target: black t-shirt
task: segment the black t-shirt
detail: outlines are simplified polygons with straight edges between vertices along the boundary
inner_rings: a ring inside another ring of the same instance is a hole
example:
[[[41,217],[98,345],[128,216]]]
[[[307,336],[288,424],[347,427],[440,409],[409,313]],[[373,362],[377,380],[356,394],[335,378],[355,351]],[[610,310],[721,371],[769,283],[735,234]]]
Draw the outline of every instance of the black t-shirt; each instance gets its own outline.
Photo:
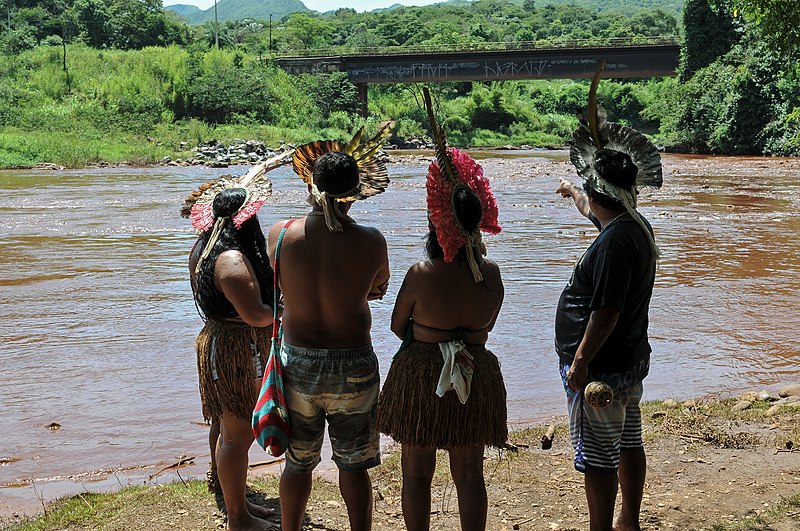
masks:
[[[649,304],[654,284],[656,263],[647,238],[640,225],[628,215],[606,226],[597,237],[577,263],[572,276],[560,297],[555,320],[555,346],[560,359],[566,363],[571,363],[584,334],[592,311],[601,308],[613,308],[621,312],[612,332],[589,365],[591,373],[624,372],[650,355],[651,349],[647,337]],[[597,220],[592,215],[592,221],[599,227]],[[646,224],[652,235],[650,224],[645,220]]]

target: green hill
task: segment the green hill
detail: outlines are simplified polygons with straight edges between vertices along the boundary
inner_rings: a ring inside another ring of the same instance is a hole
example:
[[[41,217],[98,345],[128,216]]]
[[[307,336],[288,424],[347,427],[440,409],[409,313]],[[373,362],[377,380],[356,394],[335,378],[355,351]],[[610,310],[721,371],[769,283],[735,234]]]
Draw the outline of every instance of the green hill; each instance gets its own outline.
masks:
[[[292,13],[310,11],[300,0],[218,0],[217,5],[217,15],[220,22],[246,19],[267,20],[271,16],[273,20],[277,21]],[[164,7],[183,16],[192,24],[200,24],[214,20],[214,6],[204,11],[192,6],[178,4]],[[194,10],[186,9],[194,7]]]
[[[181,4],[175,4],[173,5],[165,6],[165,9],[172,11],[183,17],[187,19],[194,17],[203,12],[201,9],[193,5]]]

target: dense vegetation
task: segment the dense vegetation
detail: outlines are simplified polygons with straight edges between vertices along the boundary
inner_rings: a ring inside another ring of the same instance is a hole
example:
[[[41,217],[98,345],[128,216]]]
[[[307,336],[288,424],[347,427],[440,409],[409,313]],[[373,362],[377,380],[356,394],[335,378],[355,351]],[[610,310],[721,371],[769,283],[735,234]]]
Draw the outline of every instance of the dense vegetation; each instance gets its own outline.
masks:
[[[343,137],[363,122],[373,129],[380,119],[396,118],[395,141],[425,135],[425,119],[418,102],[418,86],[370,86],[368,121],[357,116],[356,90],[344,74],[289,76],[274,65],[271,59],[287,50],[331,47],[442,45],[489,42],[582,40],[681,35],[683,54],[678,78],[637,81],[611,80],[602,82],[599,97],[612,119],[629,123],[653,136],[660,145],[688,151],[739,154],[800,154],[800,73],[796,32],[778,31],[781,20],[758,0],[739,0],[737,5],[710,0],[687,0],[682,17],[676,19],[669,0],[645,0],[648,9],[603,12],[579,5],[541,1],[483,0],[361,13],[346,8],[329,13],[297,12],[269,24],[249,19],[191,26],[161,8],[158,0],[0,0],[0,12],[6,15],[0,38],[0,167],[48,161],[71,165],[103,160],[155,161],[164,156],[185,156],[180,147],[211,139],[258,138],[270,144],[306,141],[322,136]],[[577,123],[573,112],[586,103],[586,81],[535,81],[452,83],[435,85],[442,118],[456,144],[479,146],[511,144],[562,145]]]

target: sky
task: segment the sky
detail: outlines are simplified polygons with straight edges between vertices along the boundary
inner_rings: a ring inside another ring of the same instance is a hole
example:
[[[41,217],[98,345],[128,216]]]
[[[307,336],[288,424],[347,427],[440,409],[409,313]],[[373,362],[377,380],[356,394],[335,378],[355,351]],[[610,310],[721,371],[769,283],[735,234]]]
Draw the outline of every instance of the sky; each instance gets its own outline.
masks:
[[[323,12],[333,10],[342,7],[352,8],[359,12],[367,11],[379,8],[388,7],[397,3],[409,6],[412,5],[425,5],[434,3],[442,0],[302,0],[305,6],[312,10]],[[183,4],[194,5],[204,10],[214,5],[214,0],[164,0],[164,5]]]

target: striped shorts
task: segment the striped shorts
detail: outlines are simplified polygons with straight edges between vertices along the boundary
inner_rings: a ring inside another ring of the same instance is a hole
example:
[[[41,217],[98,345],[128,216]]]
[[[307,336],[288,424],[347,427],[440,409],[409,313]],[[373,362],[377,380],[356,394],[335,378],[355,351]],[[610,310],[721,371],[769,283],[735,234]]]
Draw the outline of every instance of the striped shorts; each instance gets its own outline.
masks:
[[[622,387],[619,381],[610,383],[614,391],[614,400],[608,405],[601,408],[592,407],[585,402],[582,392],[577,393],[571,390],[565,381],[569,365],[561,363],[560,370],[563,384],[567,395],[568,417],[571,442],[574,450],[574,468],[582,473],[589,469],[607,473],[616,473],[619,466],[620,451],[643,448],[640,403],[643,392],[642,381],[638,378]]]
[[[361,471],[380,465],[379,434],[376,428],[377,406],[380,378],[377,359],[371,346],[366,346],[347,349],[322,349],[290,346],[284,342],[281,348],[284,376],[285,394],[289,411],[292,433],[286,455],[287,470],[298,473],[309,473],[320,463],[326,419],[332,451],[332,459],[339,469],[345,471]]]

